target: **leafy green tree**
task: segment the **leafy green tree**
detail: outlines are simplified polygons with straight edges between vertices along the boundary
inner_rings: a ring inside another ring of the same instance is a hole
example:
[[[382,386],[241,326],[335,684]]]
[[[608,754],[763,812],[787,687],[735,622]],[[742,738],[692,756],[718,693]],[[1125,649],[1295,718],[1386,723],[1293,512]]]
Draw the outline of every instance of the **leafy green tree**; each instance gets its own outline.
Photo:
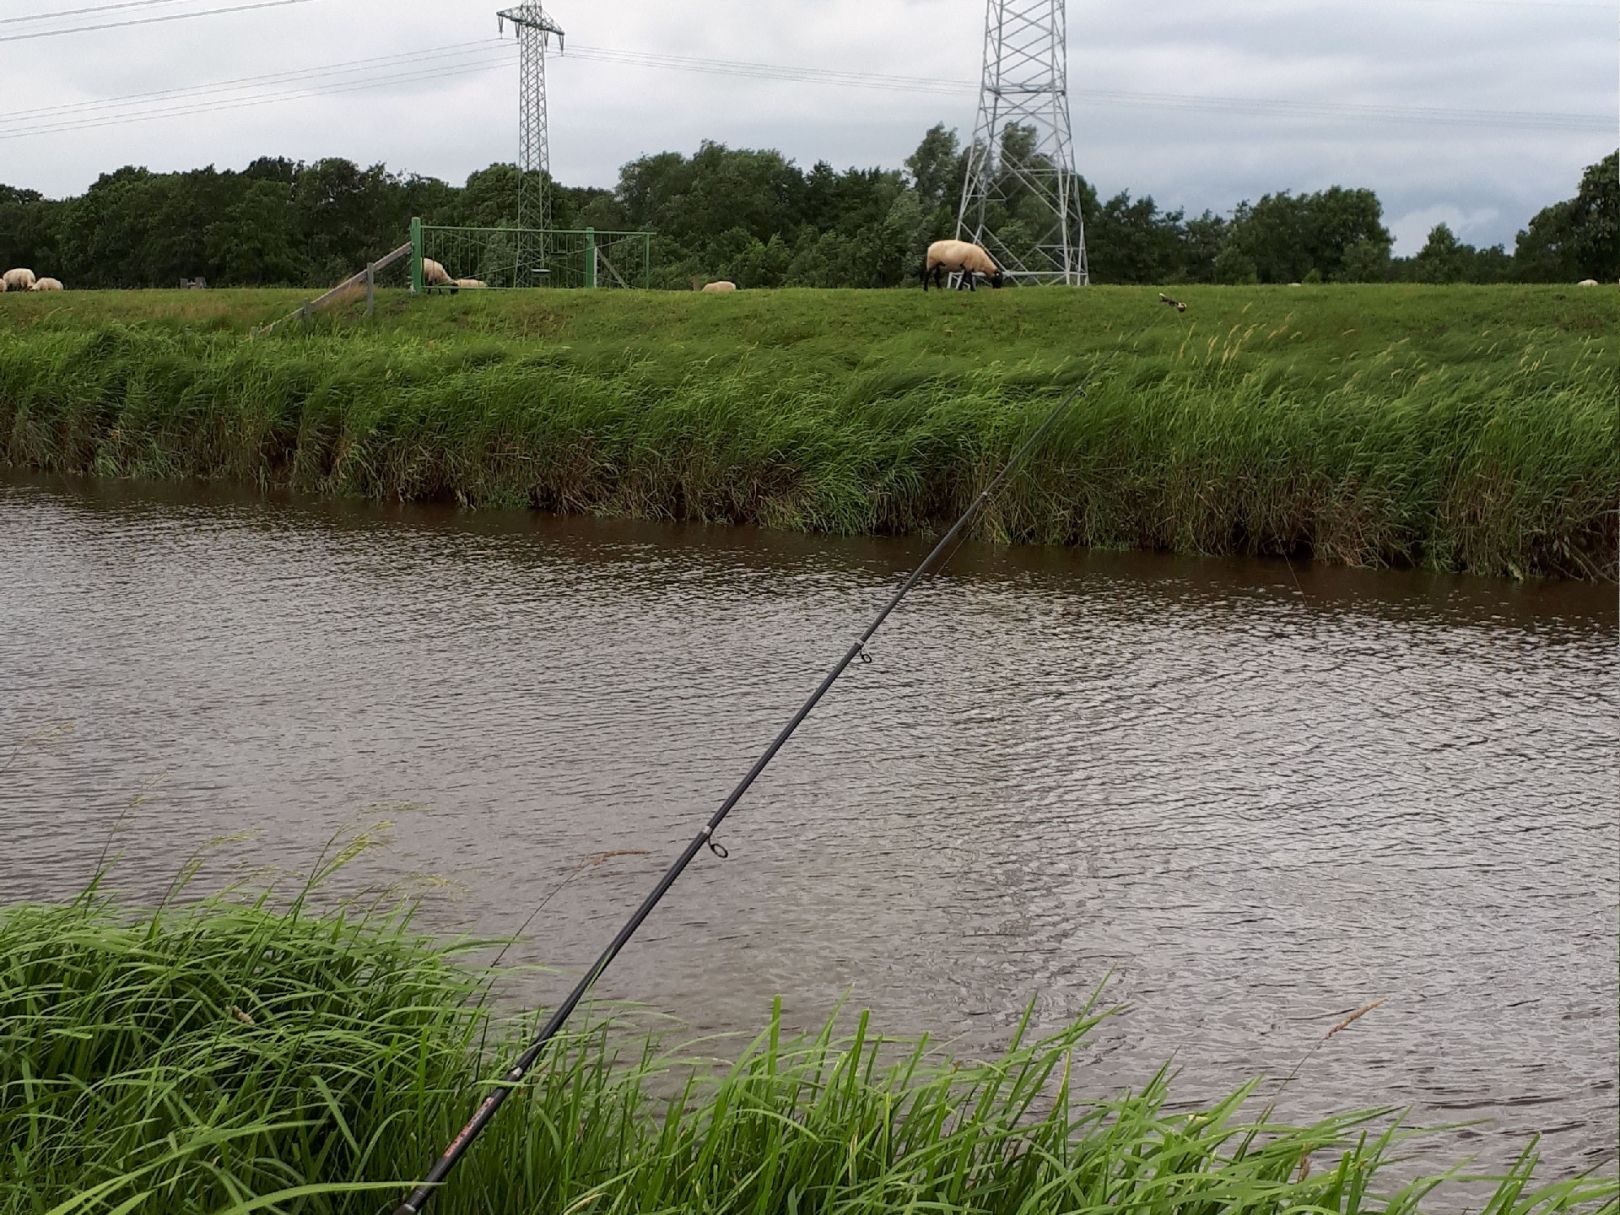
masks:
[[[1441,284],[1462,281],[1474,250],[1462,244],[1446,224],[1440,223],[1432,229],[1423,248],[1414,259],[1417,278],[1423,282]]]
[[[958,202],[965,172],[965,160],[956,133],[941,124],[937,124],[926,132],[917,148],[905,163],[912,187],[922,207],[930,211],[945,208],[953,212]]]
[[[216,220],[205,227],[203,245],[210,269],[209,282],[224,285],[299,285],[311,282],[313,275],[288,202],[292,185],[267,178],[245,182],[245,192]]]
[[[1390,275],[1391,248],[1389,242],[1364,238],[1348,246],[1345,251],[1338,281],[1364,283],[1385,281]]]
[[[1212,268],[1215,282],[1223,284],[1238,285],[1258,283],[1258,271],[1255,261],[1236,244],[1229,241],[1221,250],[1214,260]]]
[[[1108,283],[1161,283],[1183,279],[1185,262],[1185,235],[1180,212],[1161,214],[1151,195],[1133,201],[1127,192],[1121,192],[1086,218],[1089,272],[1096,281]]]
[[[52,273],[76,287],[172,286],[177,278],[202,274],[212,282],[327,285],[403,242],[412,215],[433,224],[496,228],[516,223],[520,182],[514,164],[495,164],[471,174],[462,186],[338,158],[302,163],[282,157],[259,157],[238,173],[208,168],[164,175],[131,165],[102,176],[79,197],[52,201],[26,189],[0,186],[0,261]],[[624,164],[612,190],[547,183],[554,227],[650,231],[653,285],[688,288],[692,278],[732,277],[745,285],[879,286],[913,282],[927,241],[953,234],[967,154],[955,132],[940,123],[927,130],[902,170],[817,163],[806,172],[775,151],[704,143],[691,155],[665,151]],[[1090,182],[1079,182],[1091,270],[1096,282],[1287,282],[1315,275],[1333,281],[1381,281],[1392,278],[1486,281],[1620,277],[1620,171],[1613,155],[1585,170],[1576,197],[1545,209],[1530,221],[1511,256],[1499,246],[1480,251],[1444,238],[1415,258],[1393,259],[1378,200],[1370,190],[1335,187],[1309,194],[1277,193],[1239,204],[1229,218],[1207,211],[1194,219],[1122,190],[1103,203]],[[987,206],[987,222],[1014,245],[1050,230],[1051,217],[1039,195],[1019,185]],[[996,151],[1006,187],[1010,164],[1042,165],[1033,130],[1013,124]]]
[[[1567,282],[1588,278],[1610,283],[1620,278],[1620,150],[1585,169],[1575,197],[1548,207],[1537,213],[1517,236],[1515,257],[1520,277],[1530,281]]]
[[[1228,223],[1223,217],[1206,210],[1203,214],[1187,222],[1183,228],[1180,278],[1193,282],[1209,283],[1217,281],[1215,264],[1228,235]]]

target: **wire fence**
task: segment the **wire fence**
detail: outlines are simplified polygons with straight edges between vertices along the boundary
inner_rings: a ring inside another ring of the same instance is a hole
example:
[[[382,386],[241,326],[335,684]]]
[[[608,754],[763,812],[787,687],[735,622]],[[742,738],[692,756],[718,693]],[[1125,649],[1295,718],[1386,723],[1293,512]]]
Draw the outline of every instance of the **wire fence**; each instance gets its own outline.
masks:
[[[646,289],[650,282],[650,233],[617,231],[429,226],[413,219],[411,273],[412,290],[423,291],[477,288],[500,289],[543,287]]]

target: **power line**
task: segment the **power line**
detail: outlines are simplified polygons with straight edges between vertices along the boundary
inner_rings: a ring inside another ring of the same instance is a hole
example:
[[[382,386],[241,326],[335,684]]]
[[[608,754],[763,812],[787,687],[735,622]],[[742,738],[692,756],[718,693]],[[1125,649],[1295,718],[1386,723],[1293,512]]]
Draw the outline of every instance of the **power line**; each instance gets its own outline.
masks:
[[[203,114],[271,103],[334,95],[404,83],[428,82],[456,76],[483,72],[510,65],[516,56],[507,55],[484,62],[445,69],[399,75],[297,92],[276,93],[220,102],[204,102],[88,121],[72,122],[0,133],[0,141],[39,135],[96,129],[158,119]]]
[[[1216,109],[1270,115],[1286,114],[1303,117],[1361,117],[1446,124],[1503,125],[1609,131],[1613,125],[1611,117],[1573,113],[1483,110],[1164,93],[1144,93],[1110,90],[1070,90],[1070,97],[1096,102],[1187,109]],[[809,82],[901,91],[962,93],[976,91],[978,82],[958,79],[909,77],[692,57],[576,45],[569,47],[569,57],[642,66],[794,82]]]
[[[18,119],[50,117],[51,121],[97,110],[115,109],[160,99],[234,92],[266,85],[341,76],[427,60],[463,58],[477,50],[492,50],[510,45],[501,39],[485,39],[459,44],[450,44],[431,51],[416,51],[267,74],[234,78],[194,85],[104,99],[61,104],[26,110],[0,112],[0,125],[14,125]]]
[[[223,14],[309,3],[314,0],[259,0],[259,2],[228,7],[203,10],[60,29],[0,36],[0,43],[47,38],[117,28],[146,25]]]
[[[152,7],[177,3],[191,2],[188,0],[125,0],[125,2],[74,9],[45,12],[13,17],[0,18],[0,25],[59,19],[65,17],[118,10]]]
[[[427,82],[483,71],[512,61],[509,42],[489,38],[425,51],[403,53],[133,95],[0,114],[0,140],[90,129],[416,82]],[[1270,117],[1359,118],[1444,125],[1485,125],[1502,127],[1609,131],[1610,118],[1574,113],[1479,110],[1101,90],[1072,90],[1071,95],[1084,103],[1246,113]],[[903,76],[675,55],[575,45],[567,57],[610,63],[758,79],[935,94],[972,92],[978,85],[968,80]],[[395,69],[433,60],[430,70],[399,73]],[[204,102],[204,96],[226,94],[221,101]],[[268,86],[281,85],[308,86],[277,90]],[[245,92],[250,96],[230,99],[229,94]],[[38,125],[18,125],[33,118]]]

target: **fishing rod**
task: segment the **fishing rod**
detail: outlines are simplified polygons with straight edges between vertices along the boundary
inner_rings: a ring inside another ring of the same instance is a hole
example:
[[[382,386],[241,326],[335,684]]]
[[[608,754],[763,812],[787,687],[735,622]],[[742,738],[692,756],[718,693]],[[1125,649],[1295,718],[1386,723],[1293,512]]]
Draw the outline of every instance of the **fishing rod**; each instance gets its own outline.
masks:
[[[713,838],[716,829],[847,667],[857,659],[870,663],[865,645],[915,585],[1016,470],[1075,400],[1086,394],[1084,380],[1062,398],[901,585],[840,658],[683,851],[526,1048],[425,1175],[419,1186],[395,1210],[393,1215],[419,1215],[436,1190],[530,1070],[582,1000],[686,868],[705,846],[724,860],[727,850]]]

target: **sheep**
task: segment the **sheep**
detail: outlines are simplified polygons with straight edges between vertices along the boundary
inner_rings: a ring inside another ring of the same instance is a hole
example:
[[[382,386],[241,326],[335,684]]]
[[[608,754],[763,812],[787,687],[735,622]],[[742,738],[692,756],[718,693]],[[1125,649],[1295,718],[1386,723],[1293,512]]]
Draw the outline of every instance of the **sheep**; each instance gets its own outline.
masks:
[[[1586,278],[1577,283],[1577,286],[1584,287],[1595,287],[1600,285],[1596,279]]]
[[[452,281],[454,286],[459,289],[484,289],[487,285],[484,281],[472,278],[459,278]]]
[[[442,264],[430,258],[424,258],[422,265],[422,274],[424,286],[451,286],[453,281]]]
[[[970,290],[975,290],[975,275],[984,275],[992,287],[999,288],[1004,282],[1004,273],[986,251],[978,245],[958,240],[939,240],[929,245],[922,273],[922,286],[926,293],[931,276],[937,286],[942,286],[944,273],[960,273],[959,290],[964,285]]]
[[[24,268],[14,268],[6,271],[1,278],[8,289],[17,290],[30,290],[36,277],[32,270]]]
[[[718,294],[735,292],[737,288],[734,282],[727,280],[710,281],[700,289],[702,293]]]
[[[8,289],[8,288],[3,278],[0,278],[0,294],[4,294]]]
[[[30,291],[41,292],[60,291],[64,290],[63,284],[58,279],[51,277],[43,277],[36,280],[29,289]]]

